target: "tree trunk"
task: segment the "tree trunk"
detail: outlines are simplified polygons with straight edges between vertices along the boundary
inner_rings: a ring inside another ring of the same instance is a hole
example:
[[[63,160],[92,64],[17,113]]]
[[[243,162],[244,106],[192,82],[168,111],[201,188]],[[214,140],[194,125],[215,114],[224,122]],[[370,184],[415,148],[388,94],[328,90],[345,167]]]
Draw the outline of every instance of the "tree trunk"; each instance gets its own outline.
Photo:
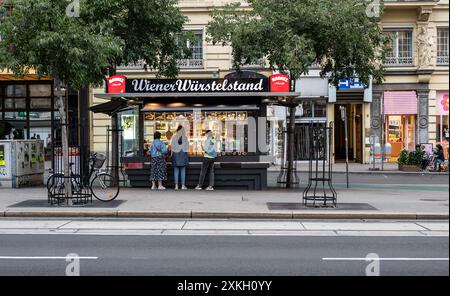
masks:
[[[63,173],[65,177],[70,177],[69,160],[69,153],[68,132],[68,128],[67,123],[68,123],[66,110],[65,105],[65,92],[62,91],[62,85],[61,81],[58,76],[54,78],[56,91],[55,94],[57,98],[57,105],[59,110],[61,121],[61,135],[63,163]],[[68,206],[72,205],[71,195],[72,191],[72,185],[69,178],[65,178],[64,181],[65,195]]]
[[[295,178],[294,177],[294,169],[295,147],[295,119],[296,107],[294,106],[290,106],[289,109],[290,114],[288,126],[288,144],[287,155],[288,153],[287,162],[288,162],[287,167],[288,172],[287,170],[286,188],[290,189],[294,187]]]

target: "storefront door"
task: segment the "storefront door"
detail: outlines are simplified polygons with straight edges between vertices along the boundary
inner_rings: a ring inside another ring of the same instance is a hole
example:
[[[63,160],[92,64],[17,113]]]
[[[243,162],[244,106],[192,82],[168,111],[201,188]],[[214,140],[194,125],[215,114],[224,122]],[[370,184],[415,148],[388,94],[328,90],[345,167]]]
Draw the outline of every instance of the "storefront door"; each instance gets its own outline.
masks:
[[[404,149],[411,151],[415,150],[416,140],[416,115],[388,115],[385,120],[386,126],[386,143],[390,143],[392,147],[392,154],[395,158]]]
[[[347,112],[348,144],[348,150],[349,160],[359,163],[363,163],[363,137],[362,139],[363,123],[362,104],[335,104],[335,161],[340,162],[345,161],[346,157],[345,128],[345,123],[342,119],[340,107],[342,106],[346,108]]]

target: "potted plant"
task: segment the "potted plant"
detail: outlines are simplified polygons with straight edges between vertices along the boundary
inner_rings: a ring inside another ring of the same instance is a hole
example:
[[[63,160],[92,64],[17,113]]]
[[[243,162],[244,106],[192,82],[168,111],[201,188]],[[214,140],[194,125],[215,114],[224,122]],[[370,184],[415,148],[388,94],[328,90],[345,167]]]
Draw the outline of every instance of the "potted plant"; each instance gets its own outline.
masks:
[[[422,161],[423,161],[424,151],[417,149],[417,150],[410,152],[406,150],[401,151],[401,152],[398,159],[399,169],[401,171],[417,172],[421,171]]]

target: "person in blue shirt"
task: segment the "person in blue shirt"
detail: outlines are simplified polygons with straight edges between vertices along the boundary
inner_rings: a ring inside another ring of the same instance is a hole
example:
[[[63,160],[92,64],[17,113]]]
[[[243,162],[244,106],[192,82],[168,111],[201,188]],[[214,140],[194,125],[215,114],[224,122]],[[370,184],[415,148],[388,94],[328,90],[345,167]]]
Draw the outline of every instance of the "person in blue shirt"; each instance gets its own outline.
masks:
[[[210,191],[214,191],[214,177],[215,179],[214,171],[215,159],[217,155],[216,141],[211,130],[206,131],[206,139],[203,146],[204,152],[204,156],[202,166],[199,183],[195,190],[202,190],[203,185],[207,174],[209,171],[209,176],[210,178],[209,183],[209,187],[205,190]]]
[[[163,186],[163,181],[167,181],[167,166],[165,158],[168,152],[166,144],[161,141],[161,133],[157,132],[154,135],[154,140],[152,144],[150,149],[151,161],[151,172],[152,190],[163,190],[167,189]]]

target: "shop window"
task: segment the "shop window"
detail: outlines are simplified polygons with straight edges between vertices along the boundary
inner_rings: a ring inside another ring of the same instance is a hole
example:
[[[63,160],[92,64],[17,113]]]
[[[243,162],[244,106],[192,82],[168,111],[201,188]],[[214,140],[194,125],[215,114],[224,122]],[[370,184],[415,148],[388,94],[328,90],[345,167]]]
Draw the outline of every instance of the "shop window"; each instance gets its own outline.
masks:
[[[190,57],[182,59],[178,61],[178,66],[181,68],[200,68],[200,69],[204,67],[203,52],[203,31],[201,30],[192,31],[192,32],[195,38],[195,40],[188,40],[187,42],[187,46],[191,52],[191,53]]]
[[[40,99],[33,98],[30,103],[30,107],[32,110],[35,109],[51,109],[51,98],[38,98]]]
[[[438,116],[436,117],[437,127],[437,142],[442,143],[446,143],[448,144],[450,136],[449,123],[449,116],[447,115],[441,115],[443,116]]]
[[[326,118],[327,116],[327,106],[326,102],[316,101],[303,101],[298,108],[297,111],[296,115],[305,119],[320,118]]]
[[[30,90],[30,96],[33,97],[50,97],[51,95],[51,85],[49,84],[41,84],[33,85],[33,84],[29,86]]]
[[[122,156],[128,157],[139,156],[139,126],[138,122],[139,116],[139,110],[133,110],[131,111],[123,112],[120,116],[120,128],[123,130],[122,135]]]
[[[326,118],[327,116],[327,106],[326,102],[316,102],[314,105],[314,117],[319,118]]]
[[[49,145],[51,142],[51,133],[52,129],[51,120],[51,112],[29,112],[30,124],[30,135],[31,139],[39,139],[44,141],[45,148],[50,148]]]
[[[196,112],[166,112],[168,113],[155,112],[145,113],[144,134],[144,152],[147,153],[153,141],[153,134],[159,131],[162,135],[162,140],[168,145],[172,137],[175,133],[178,126],[183,125],[189,138],[189,155],[199,157],[203,155],[204,132],[207,130],[212,130],[216,136],[217,142],[217,148],[220,155],[225,156],[229,156],[248,155],[255,151],[250,151],[248,143],[249,133],[249,117],[257,118],[255,112],[203,112],[200,111]]]
[[[386,56],[385,65],[413,65],[413,47],[412,38],[413,32],[409,30],[403,31],[394,31],[388,32],[390,36],[390,49]]]
[[[439,28],[437,32],[437,64],[440,65],[448,65],[449,63],[449,32],[448,28]]]
[[[13,99],[7,98],[9,99],[5,99],[5,109],[26,109],[26,99]]]
[[[415,149],[416,141],[416,115],[399,115],[395,116],[389,115],[391,116],[386,116],[386,141],[392,145],[392,155],[397,156],[404,149],[412,151]]]
[[[4,115],[6,120],[21,120],[25,121],[27,118],[27,113],[25,112],[5,112]]]
[[[26,97],[27,95],[27,90],[26,85],[10,85],[8,86],[7,87],[7,97]]]

